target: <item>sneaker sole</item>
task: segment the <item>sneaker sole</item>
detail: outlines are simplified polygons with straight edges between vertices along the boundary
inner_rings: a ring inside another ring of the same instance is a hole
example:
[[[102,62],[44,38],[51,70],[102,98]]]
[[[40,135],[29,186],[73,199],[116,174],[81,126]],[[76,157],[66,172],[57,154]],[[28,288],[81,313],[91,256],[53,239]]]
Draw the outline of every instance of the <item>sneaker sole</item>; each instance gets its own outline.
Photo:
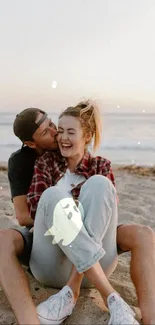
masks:
[[[45,318],[44,318],[38,314],[37,315],[41,323],[41,325],[58,325],[62,323],[68,316],[67,316],[60,320],[53,320]]]

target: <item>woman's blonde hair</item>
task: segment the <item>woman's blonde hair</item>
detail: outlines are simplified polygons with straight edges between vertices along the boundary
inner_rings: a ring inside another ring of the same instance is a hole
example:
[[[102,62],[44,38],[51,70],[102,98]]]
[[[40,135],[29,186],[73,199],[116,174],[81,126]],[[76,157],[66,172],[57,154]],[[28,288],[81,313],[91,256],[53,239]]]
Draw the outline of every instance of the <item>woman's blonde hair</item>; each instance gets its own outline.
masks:
[[[64,116],[71,116],[79,118],[84,134],[84,136],[87,134],[91,134],[91,136],[90,141],[86,144],[89,145],[94,139],[93,146],[93,151],[95,151],[99,146],[101,142],[101,137],[102,127],[101,118],[99,110],[97,106],[93,101],[87,100],[88,101],[83,101],[79,102],[76,106],[73,107],[69,107],[64,111],[60,114],[59,119]]]

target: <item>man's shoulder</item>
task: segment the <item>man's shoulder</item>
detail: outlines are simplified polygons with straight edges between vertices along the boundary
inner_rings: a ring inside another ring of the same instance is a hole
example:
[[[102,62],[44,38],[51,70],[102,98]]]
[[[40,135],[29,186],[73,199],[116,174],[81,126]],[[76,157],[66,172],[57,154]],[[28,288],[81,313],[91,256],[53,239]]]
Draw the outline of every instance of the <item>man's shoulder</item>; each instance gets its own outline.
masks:
[[[34,163],[37,157],[35,150],[28,147],[24,147],[12,153],[10,157],[9,156],[8,164],[8,168],[9,170],[13,168],[14,168],[15,165],[17,169],[20,166],[22,169],[24,165],[25,166],[34,165]]]
[[[29,147],[26,146],[14,152],[10,155],[9,160],[16,160],[25,159],[27,156],[28,158],[32,157],[36,158],[37,156],[34,150],[34,149],[29,148]]]
[[[30,186],[33,173],[33,170],[36,157],[35,158],[36,154],[34,150],[27,147],[23,147],[15,152],[11,154],[11,155],[8,162],[8,177],[10,185],[11,192],[12,198],[22,195],[26,195],[28,191],[29,186]]]

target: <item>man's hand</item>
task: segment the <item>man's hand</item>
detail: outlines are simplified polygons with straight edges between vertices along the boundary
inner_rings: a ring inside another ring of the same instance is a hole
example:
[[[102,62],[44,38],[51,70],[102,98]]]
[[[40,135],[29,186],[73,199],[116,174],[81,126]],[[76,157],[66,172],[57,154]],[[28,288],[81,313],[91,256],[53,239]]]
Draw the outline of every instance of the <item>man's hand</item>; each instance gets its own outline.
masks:
[[[20,195],[22,196],[17,196],[13,198],[13,202],[15,211],[16,217],[18,221],[21,226],[33,226],[34,222],[34,221],[31,217],[29,211],[27,202],[27,198],[26,195]]]

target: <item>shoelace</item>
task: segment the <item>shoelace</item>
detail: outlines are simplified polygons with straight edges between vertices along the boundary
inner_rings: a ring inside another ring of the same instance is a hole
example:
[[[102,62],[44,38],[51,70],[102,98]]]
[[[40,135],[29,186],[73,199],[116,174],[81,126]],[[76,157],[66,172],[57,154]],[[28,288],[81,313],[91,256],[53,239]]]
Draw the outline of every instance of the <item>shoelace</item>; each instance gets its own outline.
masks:
[[[69,305],[71,301],[71,297],[72,298],[70,293],[68,292],[67,294],[63,295],[63,294],[56,297],[51,296],[50,298],[49,296],[48,302],[49,300],[51,304],[53,302],[52,306],[49,309],[49,310],[52,315],[54,314],[57,318],[59,315],[59,314],[63,307],[65,307],[68,303]],[[71,309],[71,307],[69,310],[70,313]],[[54,302],[55,299],[55,304]]]
[[[130,313],[131,317],[134,317],[134,313],[130,307],[124,302],[120,299],[120,300],[116,302],[117,306],[117,308],[115,310],[115,317],[116,317],[115,321],[117,322],[118,319],[120,319],[120,315],[122,319],[129,315]]]

